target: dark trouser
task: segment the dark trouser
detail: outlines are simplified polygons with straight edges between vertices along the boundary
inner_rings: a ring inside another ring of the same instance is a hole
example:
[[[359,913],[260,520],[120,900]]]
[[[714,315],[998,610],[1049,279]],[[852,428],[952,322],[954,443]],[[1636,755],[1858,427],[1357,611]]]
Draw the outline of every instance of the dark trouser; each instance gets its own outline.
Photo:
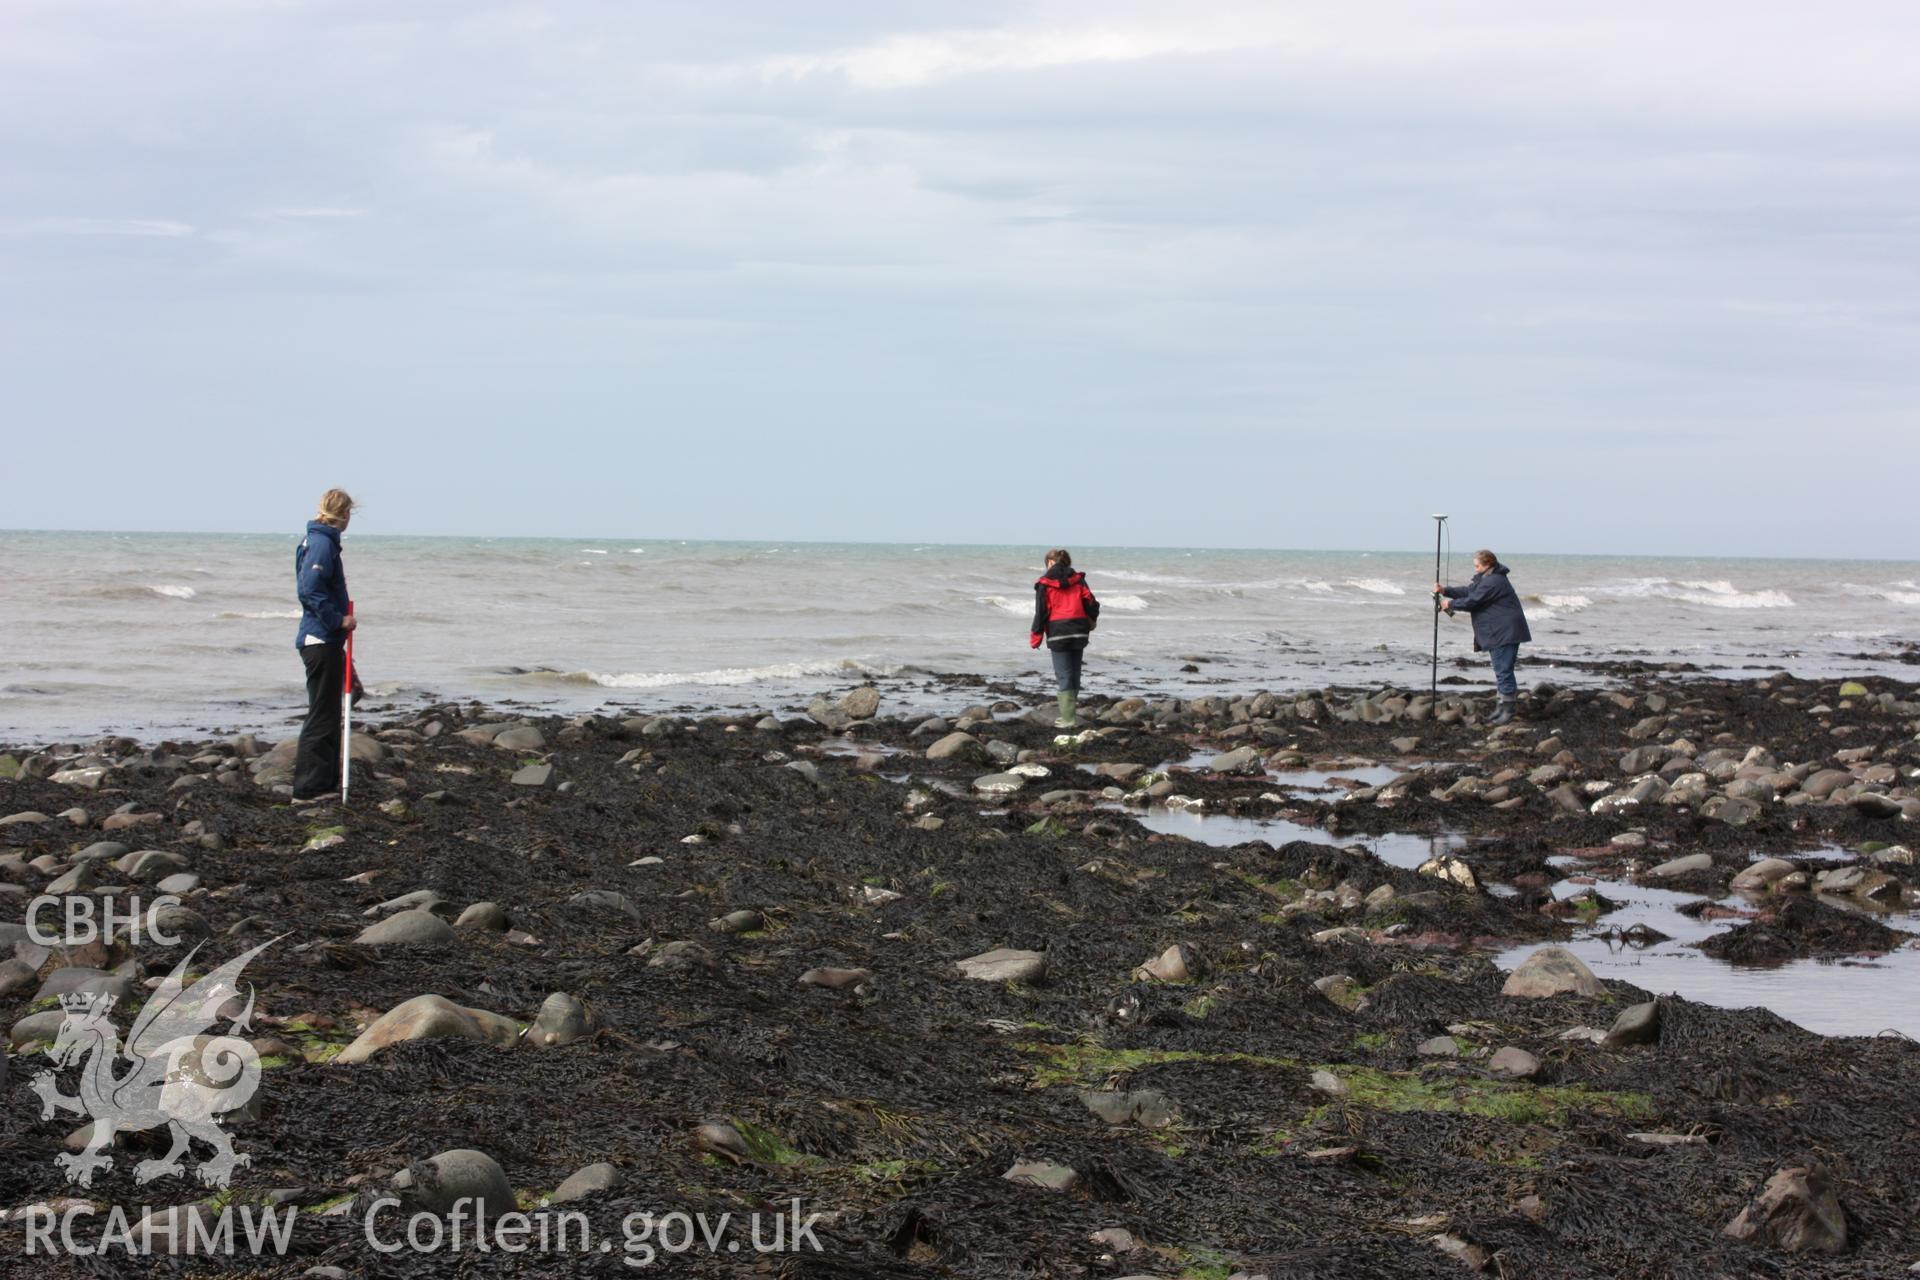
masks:
[[[1489,651],[1499,697],[1510,701],[1517,697],[1517,684],[1514,673],[1519,647],[1518,643],[1491,647]]]
[[[1079,692],[1085,649],[1085,640],[1076,642],[1050,647],[1053,665],[1059,690],[1063,692]]]
[[[340,698],[345,664],[344,647],[338,644],[306,645],[299,650],[306,672],[308,712],[299,737],[293,777],[293,795],[300,799],[339,790],[342,728]]]

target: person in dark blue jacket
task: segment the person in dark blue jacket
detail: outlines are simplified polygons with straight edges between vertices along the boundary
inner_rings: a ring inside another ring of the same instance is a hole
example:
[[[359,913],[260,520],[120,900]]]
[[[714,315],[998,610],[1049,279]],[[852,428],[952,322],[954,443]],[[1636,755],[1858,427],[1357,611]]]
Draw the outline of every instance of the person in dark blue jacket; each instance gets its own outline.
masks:
[[[1435,588],[1444,610],[1471,615],[1476,650],[1489,652],[1496,681],[1498,703],[1487,723],[1499,726],[1513,720],[1517,709],[1517,686],[1514,671],[1520,645],[1532,640],[1520,599],[1509,580],[1510,570],[1488,549],[1475,552],[1475,574],[1466,587],[1448,587],[1436,581]]]
[[[296,800],[311,800],[339,791],[342,737],[340,695],[344,677],[346,636],[356,628],[356,619],[348,614],[349,599],[339,542],[351,519],[354,503],[348,492],[335,488],[323,493],[315,519],[310,520],[295,555],[296,589],[302,612],[295,643],[306,671],[308,711],[299,738],[293,777],[293,795]]]

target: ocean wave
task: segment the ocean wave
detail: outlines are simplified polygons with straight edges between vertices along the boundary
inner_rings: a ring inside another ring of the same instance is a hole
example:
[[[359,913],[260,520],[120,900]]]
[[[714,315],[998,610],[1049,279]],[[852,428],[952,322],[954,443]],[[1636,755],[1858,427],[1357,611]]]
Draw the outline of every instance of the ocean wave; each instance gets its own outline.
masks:
[[[189,600],[195,598],[197,593],[194,588],[182,585],[162,584],[148,584],[146,589],[156,594],[173,599]]]
[[[895,665],[871,664],[855,659],[774,664],[757,667],[724,668],[699,672],[626,672],[604,673],[581,670],[566,672],[549,669],[511,672],[513,675],[558,683],[590,685],[613,689],[651,689],[682,685],[711,686],[733,686],[780,680],[793,680],[826,676],[889,676],[899,674],[904,668]]]
[[[609,554],[608,550],[596,548],[580,548],[580,554],[605,555]]]
[[[1189,577],[1120,569],[1097,571],[1093,576],[1100,579],[1108,579],[1152,585],[1183,586],[1204,586],[1209,584],[1202,580]]]
[[[1383,579],[1374,578],[1356,579],[1346,579],[1346,585],[1375,594],[1405,595],[1407,591],[1402,587]]]
[[[1863,585],[1848,583],[1843,585],[1849,593],[1868,596],[1892,603],[1907,605],[1920,605],[1920,585],[1906,579],[1882,586]]]
[[[1029,603],[1017,602],[1004,596],[993,596],[975,597],[977,603],[989,605],[1013,614],[1020,615],[1028,614],[1033,606]]]
[[[1785,592],[1769,589],[1742,591],[1728,580],[1673,580],[1662,578],[1636,579],[1618,590],[1617,594],[1641,598],[1657,598],[1721,608],[1751,609],[1760,608],[1793,608],[1796,604]]]
[[[1148,608],[1148,602],[1138,595],[1124,594],[1101,598],[1101,603],[1103,607],[1127,611],[1140,611]]]
[[[1575,612],[1588,608],[1593,602],[1588,596],[1577,594],[1556,594],[1544,593],[1528,598],[1537,601],[1549,610],[1561,612]]]
[[[1321,580],[1308,579],[1301,580],[1296,584],[1316,593],[1330,593],[1334,591],[1334,587],[1329,583]]]
[[[239,611],[223,611],[213,615],[215,620],[296,620],[303,616],[300,609],[288,609],[286,610]]]

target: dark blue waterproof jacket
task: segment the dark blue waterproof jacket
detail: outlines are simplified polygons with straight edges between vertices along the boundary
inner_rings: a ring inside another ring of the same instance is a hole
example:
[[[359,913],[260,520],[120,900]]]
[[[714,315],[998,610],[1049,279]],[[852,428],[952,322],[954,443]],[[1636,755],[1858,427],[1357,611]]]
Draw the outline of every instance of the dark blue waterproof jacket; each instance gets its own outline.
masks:
[[[1487,650],[1506,645],[1519,645],[1532,639],[1519,597],[1508,580],[1510,570],[1503,564],[1496,563],[1490,570],[1475,574],[1467,587],[1445,587],[1442,593],[1454,601],[1453,610],[1471,615],[1476,650]]]
[[[340,531],[325,522],[316,520],[308,522],[306,536],[297,547],[295,559],[296,588],[302,614],[295,642],[296,648],[304,646],[309,635],[316,636],[327,643],[342,643],[345,637],[342,627],[348,611],[349,598],[340,552]]]

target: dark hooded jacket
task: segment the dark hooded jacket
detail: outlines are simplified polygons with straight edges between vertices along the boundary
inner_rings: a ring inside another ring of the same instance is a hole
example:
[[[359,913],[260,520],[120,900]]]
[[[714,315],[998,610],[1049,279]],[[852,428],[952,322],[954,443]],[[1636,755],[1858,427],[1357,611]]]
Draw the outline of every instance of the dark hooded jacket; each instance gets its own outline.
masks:
[[[1030,633],[1045,638],[1050,647],[1084,646],[1098,619],[1100,604],[1086,584],[1084,574],[1065,566],[1055,564],[1035,583],[1036,605]]]
[[[328,643],[341,643],[346,635],[342,629],[348,610],[349,600],[340,551],[340,531],[322,520],[308,522],[306,536],[297,547],[295,561],[297,595],[302,608],[302,614],[295,642],[296,648],[304,646],[310,634]]]
[[[1500,646],[1526,643],[1532,640],[1520,599],[1508,579],[1510,571],[1506,565],[1497,562],[1491,569],[1475,574],[1467,586],[1443,588],[1443,594],[1454,601],[1453,610],[1471,615],[1476,650],[1489,650]]]

